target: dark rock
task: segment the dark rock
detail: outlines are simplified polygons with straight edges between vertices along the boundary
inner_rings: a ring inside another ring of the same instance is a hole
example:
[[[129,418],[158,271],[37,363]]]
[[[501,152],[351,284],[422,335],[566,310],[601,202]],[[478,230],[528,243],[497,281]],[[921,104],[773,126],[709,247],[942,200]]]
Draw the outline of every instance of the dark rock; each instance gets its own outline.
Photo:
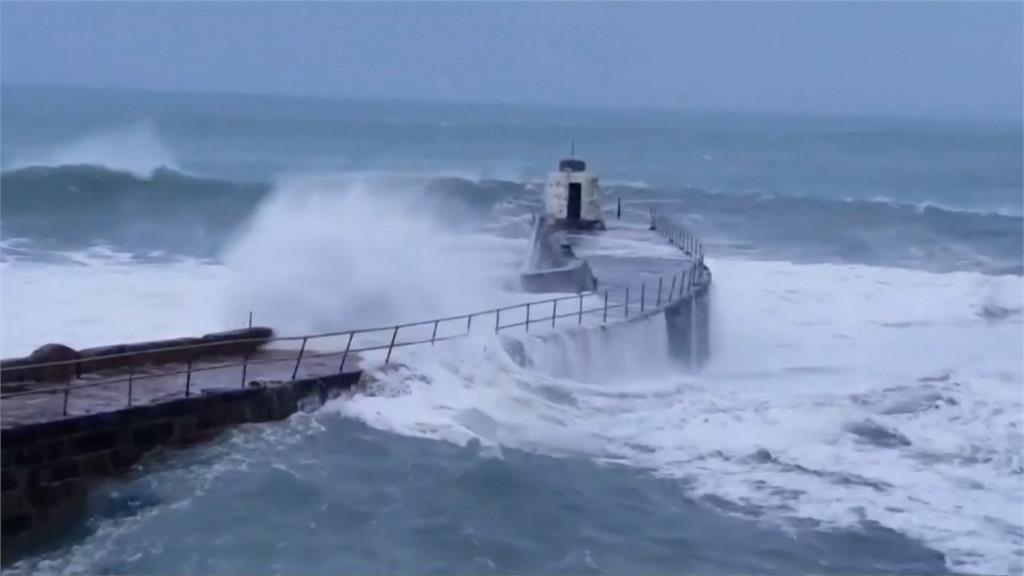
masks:
[[[20,363],[23,367],[19,367],[16,361],[12,367],[10,362],[5,362],[3,380],[31,380],[39,382],[67,382],[75,377],[77,368],[75,362],[81,357],[77,351],[65,345],[55,343],[51,343],[40,347],[34,351]],[[55,366],[32,367],[38,364],[62,363]]]
[[[910,440],[897,431],[889,429],[871,420],[851,424],[846,427],[847,431],[853,434],[863,441],[876,446],[888,448],[903,447],[911,445]]]
[[[983,306],[978,313],[979,316],[984,319],[990,321],[997,321],[1021,315],[1022,311],[1020,308],[1010,308],[992,304]]]

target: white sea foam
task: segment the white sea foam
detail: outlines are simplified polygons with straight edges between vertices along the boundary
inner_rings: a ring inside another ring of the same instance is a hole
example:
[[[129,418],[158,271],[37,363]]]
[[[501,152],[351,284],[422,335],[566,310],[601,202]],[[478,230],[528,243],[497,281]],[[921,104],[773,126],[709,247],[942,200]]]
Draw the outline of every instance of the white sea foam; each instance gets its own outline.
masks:
[[[973,572],[1016,572],[1021,570],[1022,378],[1021,278],[985,276],[967,273],[939,274],[858,266],[800,266],[787,263],[725,261],[715,262],[713,361],[699,377],[682,375],[663,359],[663,327],[657,319],[631,326],[627,341],[609,342],[607,332],[537,344],[535,336],[524,340],[528,369],[512,361],[518,349],[487,338],[451,343],[437,351],[408,351],[397,368],[371,372],[373,394],[333,404],[331,408],[387,430],[463,443],[475,438],[485,444],[590,456],[655,469],[661,474],[688,478],[698,492],[761,508],[765,518],[787,526],[789,518],[811,518],[837,528],[874,520],[925,542],[946,554],[951,569]],[[1002,318],[986,317],[985,308],[1007,311]]]
[[[151,339],[196,335],[208,331],[245,326],[247,317],[225,318],[221,303],[226,277],[224,267],[191,260],[156,264],[142,264],[132,261],[127,255],[98,248],[65,254],[61,263],[30,261],[0,261],[0,284],[2,291],[0,302],[0,355],[5,357],[26,354],[45,343],[58,342],[74,347],[85,347]]]
[[[158,168],[178,169],[178,165],[171,151],[162,140],[154,124],[148,121],[142,121],[137,123],[91,134],[57,146],[49,150],[38,151],[15,159],[9,167],[85,165],[103,166],[115,170],[126,171],[145,178]]]

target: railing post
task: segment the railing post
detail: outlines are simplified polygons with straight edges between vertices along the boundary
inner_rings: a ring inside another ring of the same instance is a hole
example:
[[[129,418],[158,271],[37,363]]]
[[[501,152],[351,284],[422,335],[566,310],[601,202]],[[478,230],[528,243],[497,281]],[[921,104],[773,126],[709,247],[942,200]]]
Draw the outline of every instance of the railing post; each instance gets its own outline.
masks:
[[[677,278],[677,275],[673,274],[672,280],[668,294],[668,299],[670,303],[674,297],[675,290]]]
[[[431,342],[432,347],[435,343],[437,333],[439,324],[439,320],[435,320],[432,333]]]
[[[621,218],[621,197],[617,197],[617,205],[616,218],[619,219]]]
[[[656,308],[660,307],[663,282],[663,277],[659,277],[658,287],[658,291],[656,301]]]
[[[243,357],[243,362],[241,380],[241,387],[245,388],[246,384],[247,374],[247,364],[249,357],[249,353],[250,352],[246,351]]]
[[[499,307],[495,312],[496,316],[495,321],[495,334],[498,334],[500,330],[500,314],[501,310]]]
[[[343,372],[345,363],[346,362],[348,353],[349,353],[354,336],[355,332],[350,332],[348,340],[346,347],[341,363],[339,367],[339,373]]]
[[[645,292],[646,284],[645,282],[641,284],[641,297],[640,301],[641,307],[641,314],[643,314],[645,309]]]
[[[584,296],[581,292],[579,296],[578,315],[578,325],[582,325],[583,306],[583,302]]]
[[[185,396],[188,397],[190,396],[190,392],[192,372],[192,366],[193,360],[190,358],[188,361],[187,366],[186,387]]]
[[[399,332],[399,326],[396,326],[394,329],[391,340],[389,345],[387,354],[385,364],[388,364],[391,356],[395,341],[396,341],[398,330]]]
[[[629,289],[628,285],[625,289],[625,296],[624,317],[628,319],[629,305]]]
[[[302,344],[294,367],[292,376],[292,380],[296,379],[300,364],[303,357],[305,348],[307,344],[308,338],[303,338]]]
[[[526,307],[526,311],[525,330],[527,333],[529,330],[530,320],[530,316],[531,304],[527,303]]]
[[[253,315],[253,311],[249,311],[248,318],[248,327],[251,328],[252,328]]]
[[[553,300],[552,322],[552,327],[556,327],[555,326],[557,315],[557,309],[558,299]]]
[[[466,333],[467,335],[470,333],[471,329],[471,323],[473,316],[473,314],[469,314],[467,317]]]
[[[607,322],[608,308],[609,295],[609,291],[606,289],[604,292],[603,318],[602,321],[603,324]]]
[[[129,362],[128,387],[128,401],[127,403],[128,407],[132,407],[133,385],[134,365],[134,361],[132,358]]]
[[[65,417],[68,413],[68,407],[70,390],[71,384],[69,379],[66,385],[63,403],[63,408],[62,412]]]

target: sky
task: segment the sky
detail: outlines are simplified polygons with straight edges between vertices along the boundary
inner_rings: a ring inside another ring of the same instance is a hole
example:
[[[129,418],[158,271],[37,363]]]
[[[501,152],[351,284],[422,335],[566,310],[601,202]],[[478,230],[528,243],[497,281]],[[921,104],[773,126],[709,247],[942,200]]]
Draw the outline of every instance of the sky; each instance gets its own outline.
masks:
[[[972,2],[855,3],[851,2],[507,3],[472,2],[452,3],[195,3],[191,2],[25,3],[4,1],[0,6],[0,78],[4,84],[35,84],[176,90],[543,104],[580,104],[618,107],[931,116],[1020,118],[1022,111],[1024,2]]]

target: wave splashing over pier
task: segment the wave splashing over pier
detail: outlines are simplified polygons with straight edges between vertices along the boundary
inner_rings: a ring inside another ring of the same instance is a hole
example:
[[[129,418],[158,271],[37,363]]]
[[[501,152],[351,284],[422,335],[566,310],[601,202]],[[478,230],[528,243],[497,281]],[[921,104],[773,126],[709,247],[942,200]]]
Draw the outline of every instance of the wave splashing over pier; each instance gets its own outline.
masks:
[[[429,319],[533,299],[508,288],[525,256],[529,214],[539,203],[539,179],[572,137],[603,172],[608,207],[621,195],[624,215],[604,236],[578,238],[578,254],[614,271],[658,274],[679,263],[679,251],[646,231],[649,206],[677,217],[703,240],[714,275],[711,360],[700,374],[685,373],[667,359],[664,321],[656,317],[612,332],[559,319],[557,332],[502,330],[475,319],[470,339],[396,350],[387,367],[367,366],[365,390],[282,422],[239,428],[194,449],[150,454],[136,471],[93,492],[86,517],[61,538],[4,567],[5,574],[273,573],[748,573],[1021,573],[1022,386],[1021,127],[924,121],[668,115],[572,111],[150,94],[110,100],[5,88],[2,189],[3,355],[19,355],[51,340],[82,347],[242,327],[250,313],[282,335]],[[135,127],[126,100],[154,117],[147,129]]]
[[[444,210],[445,202],[430,197],[421,179],[394,177],[321,176],[285,179],[263,203],[225,252],[224,261],[230,273],[228,286],[230,317],[244,317],[245,310],[254,310],[261,322],[291,334],[385,325],[486,309],[523,296],[515,293],[515,277],[511,272],[526,254],[522,239],[507,239],[459,228],[459,222],[451,222]]]

